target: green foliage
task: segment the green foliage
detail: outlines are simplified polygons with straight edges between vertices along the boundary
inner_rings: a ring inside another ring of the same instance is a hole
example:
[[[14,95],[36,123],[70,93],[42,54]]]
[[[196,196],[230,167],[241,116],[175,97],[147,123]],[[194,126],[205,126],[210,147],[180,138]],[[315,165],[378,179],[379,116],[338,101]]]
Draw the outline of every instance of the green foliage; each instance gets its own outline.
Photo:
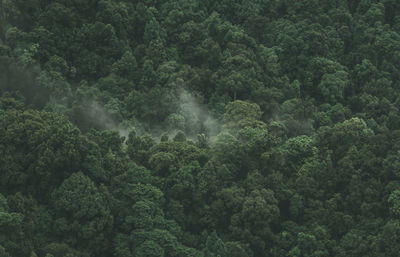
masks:
[[[62,183],[60,187],[53,192],[52,196],[52,200],[56,216],[55,224],[57,228],[55,232],[71,245],[83,249],[88,248],[97,253],[109,248],[104,244],[108,233],[112,230],[113,218],[111,214],[107,197],[107,193],[103,187],[97,188],[95,184],[86,176],[80,172],[73,174]]]
[[[395,191],[391,193],[389,198],[388,199],[389,204],[391,205],[390,208],[390,212],[392,216],[397,218],[400,217],[400,190],[395,190]]]
[[[258,105],[239,100],[231,102],[226,106],[224,115],[223,119],[226,127],[229,131],[236,132],[241,128],[250,127],[262,127],[263,123],[259,121],[261,117],[262,113]]]
[[[85,148],[86,138],[80,134],[78,129],[74,126],[64,117],[51,113],[28,110],[24,111],[9,110],[0,115],[1,125],[0,131],[1,139],[1,145],[10,147],[1,147],[1,157],[0,166],[3,171],[1,175],[2,189],[11,192],[15,192],[19,191],[34,194],[49,195],[50,192],[61,183],[63,179],[70,175],[71,173],[83,168],[88,161],[93,164],[98,160],[88,160],[89,154]]]
[[[222,240],[217,236],[216,232],[214,232],[209,236],[207,237],[206,246],[204,250],[203,249],[204,255],[206,257],[226,257],[227,255],[227,250]]]
[[[400,3],[395,0],[307,1],[285,0],[173,0],[153,1],[95,0],[91,1],[73,0],[39,1],[0,0],[0,257],[132,257],[136,256],[193,257],[280,257],[284,256],[333,257],[390,257],[399,255],[400,236]]]

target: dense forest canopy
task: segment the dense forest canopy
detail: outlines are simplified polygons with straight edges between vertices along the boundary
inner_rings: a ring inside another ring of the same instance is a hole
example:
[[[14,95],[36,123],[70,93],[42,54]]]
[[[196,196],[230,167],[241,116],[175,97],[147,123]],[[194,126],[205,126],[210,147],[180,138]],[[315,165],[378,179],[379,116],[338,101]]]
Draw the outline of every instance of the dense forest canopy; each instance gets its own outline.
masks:
[[[400,0],[133,0],[0,0],[0,257],[399,257],[400,248]]]

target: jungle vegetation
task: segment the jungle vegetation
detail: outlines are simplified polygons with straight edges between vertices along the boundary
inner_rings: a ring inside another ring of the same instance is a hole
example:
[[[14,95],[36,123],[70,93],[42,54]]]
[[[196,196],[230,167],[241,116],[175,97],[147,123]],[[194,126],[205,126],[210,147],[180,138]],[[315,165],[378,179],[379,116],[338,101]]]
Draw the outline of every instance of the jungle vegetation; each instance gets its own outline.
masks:
[[[400,0],[219,0],[0,0],[0,257],[398,257],[400,252]]]

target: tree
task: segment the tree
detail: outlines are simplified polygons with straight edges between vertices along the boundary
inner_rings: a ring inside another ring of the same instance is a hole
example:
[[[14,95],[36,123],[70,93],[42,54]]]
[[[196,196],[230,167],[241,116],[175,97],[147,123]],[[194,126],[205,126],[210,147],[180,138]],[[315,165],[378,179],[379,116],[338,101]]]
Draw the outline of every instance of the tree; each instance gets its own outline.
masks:
[[[353,257],[362,256],[373,256],[374,253],[373,246],[375,238],[374,236],[370,236],[363,231],[354,229],[350,231],[345,235],[344,235],[340,241],[338,252],[338,256],[342,257],[347,256]]]
[[[110,231],[112,230],[113,220],[110,209],[110,204],[104,187],[97,188],[93,181],[82,173],[78,172],[72,174],[69,178],[65,179],[61,186],[52,193],[52,203],[53,207],[56,212],[56,235],[62,238],[72,246],[81,249],[90,249],[90,251],[101,256],[106,256],[109,250],[109,246],[105,243],[108,239]]]
[[[277,201],[272,190],[263,189],[259,190],[255,189],[246,197],[245,197],[239,213],[232,215],[231,219],[231,223],[229,227],[234,237],[239,240],[242,240],[249,243],[255,254],[261,256],[266,256],[266,250],[271,246],[272,234],[273,234],[270,227],[270,223],[277,219],[279,216],[279,209],[277,205]]]
[[[146,240],[146,241],[139,245],[135,252],[135,256],[140,257],[164,257],[164,249],[159,246],[158,244],[151,240]]]
[[[274,148],[264,157],[268,157],[267,161],[271,167],[282,171],[284,174],[289,175],[299,171],[302,166],[307,160],[309,158],[313,157],[316,153],[317,149],[313,146],[313,142],[311,137],[305,136],[299,136],[292,138],[288,139],[284,144],[276,148]]]
[[[297,245],[293,248],[292,248],[288,254],[288,256],[330,256],[329,247],[329,242],[323,237],[327,237],[326,232],[323,227],[318,227],[319,231],[314,231],[320,234],[315,235],[302,232],[297,234]]]
[[[42,251],[46,254],[45,256],[51,256],[70,257],[87,257],[90,255],[86,253],[78,251],[74,249],[63,243],[51,243],[45,246],[44,246]]]
[[[45,198],[66,178],[71,174],[81,169],[90,163],[90,165],[97,165],[98,159],[94,158],[89,158],[90,153],[85,150],[88,139],[80,134],[79,130],[68,121],[65,117],[52,113],[42,112],[30,110],[24,111],[9,110],[0,116],[0,143],[3,147],[0,148],[2,158],[0,160],[0,169],[5,171],[0,175],[2,183],[2,191],[11,192],[22,192]],[[7,148],[3,146],[12,146]]]
[[[224,257],[228,256],[228,252],[224,243],[218,236],[215,231],[208,236],[206,241],[206,245],[203,251],[204,253],[204,257]]]
[[[127,142],[126,141],[127,146],[127,150],[128,156],[138,164],[141,165],[146,165],[150,157],[150,149],[155,145],[155,141],[150,135],[138,136],[137,136],[135,131],[131,131],[129,134]]]
[[[236,132],[240,129],[248,126],[251,127],[262,127],[263,123],[259,121],[261,117],[262,113],[259,106],[256,104],[251,103],[239,100],[231,102],[226,106],[224,116],[223,118],[225,123],[225,127],[232,131],[232,132]]]
[[[318,92],[315,92],[322,97],[323,101],[335,104],[344,100],[344,93],[350,82],[349,81],[348,73],[345,67],[334,61],[324,58],[317,57],[312,60],[310,64],[310,68],[313,72],[313,87],[318,88]],[[315,96],[318,98],[318,95]]]
[[[119,60],[115,62],[112,66],[112,71],[118,75],[122,77],[126,78],[130,80],[136,81],[138,77],[138,67],[136,59],[131,51],[126,51]]]
[[[360,147],[364,143],[366,143],[369,137],[373,135],[373,131],[369,128],[363,119],[357,118],[352,118],[345,121],[341,123],[337,123],[333,128],[326,130],[326,132],[322,129],[320,130],[321,134],[319,135],[326,134],[322,137],[318,136],[317,139],[318,140],[317,145],[321,146],[324,145],[335,151],[335,159],[337,160],[344,156],[348,149],[352,146]]]
[[[9,209],[6,198],[0,193],[0,255],[5,257],[17,255],[24,256],[29,249],[24,249],[23,242],[25,240],[22,228],[23,215],[19,213],[10,212]]]
[[[398,220],[389,220],[382,228],[377,238],[376,251],[377,254],[381,254],[383,256],[394,257],[400,249],[399,248],[399,242],[400,238],[399,234],[400,228],[400,224]]]
[[[388,199],[388,203],[390,204],[390,212],[392,216],[392,217],[396,218],[400,217],[400,190],[394,190],[390,195]]]
[[[93,78],[97,78],[106,76],[110,72],[112,64],[122,56],[122,52],[121,42],[119,41],[114,28],[111,24],[106,24],[97,21],[96,23],[86,24],[79,29],[76,36],[78,42],[86,42],[82,44],[73,43],[69,48],[72,58],[76,61],[72,64],[76,67],[78,79],[87,76]]]
[[[246,92],[255,90],[262,86],[257,72],[259,68],[256,65],[256,63],[244,54],[234,54],[227,50],[224,54],[224,58],[220,70],[215,73],[212,78],[215,82],[217,91],[221,94],[228,94],[230,98],[234,100],[247,98],[246,96]]]

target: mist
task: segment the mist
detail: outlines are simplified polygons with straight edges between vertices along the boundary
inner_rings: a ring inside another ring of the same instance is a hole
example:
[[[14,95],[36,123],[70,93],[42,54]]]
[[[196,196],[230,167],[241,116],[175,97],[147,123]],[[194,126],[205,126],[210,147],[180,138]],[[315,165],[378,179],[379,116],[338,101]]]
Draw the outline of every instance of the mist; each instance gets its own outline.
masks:
[[[219,121],[211,115],[205,104],[202,104],[199,98],[197,98],[185,90],[180,91],[179,102],[180,100],[179,109],[180,109],[179,113],[184,117],[185,121],[185,132],[188,137],[193,139],[197,137],[198,134],[202,134],[206,135],[209,139],[216,136],[221,130],[221,125]]]

